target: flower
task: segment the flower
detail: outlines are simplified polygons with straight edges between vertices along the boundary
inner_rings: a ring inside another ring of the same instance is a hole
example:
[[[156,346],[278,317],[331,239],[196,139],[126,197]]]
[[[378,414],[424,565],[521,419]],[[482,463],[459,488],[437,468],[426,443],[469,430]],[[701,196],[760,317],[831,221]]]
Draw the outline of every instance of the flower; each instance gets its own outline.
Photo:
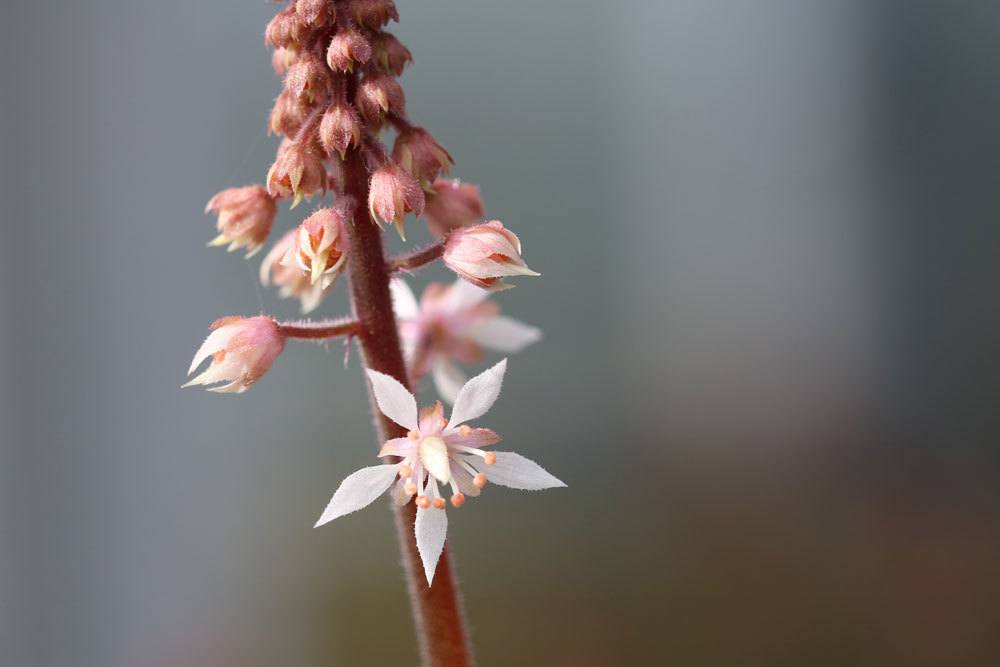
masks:
[[[375,128],[381,125],[384,114],[392,112],[401,116],[405,116],[405,95],[402,88],[393,76],[379,73],[373,74],[369,73],[359,84],[356,95],[356,102],[362,115],[369,124]]]
[[[329,77],[328,70],[322,61],[310,54],[306,53],[299,56],[295,62],[288,67],[284,81],[284,88],[298,99],[310,102],[314,102],[320,93],[327,88]]]
[[[482,360],[485,348],[507,353],[514,353],[541,339],[541,330],[500,314],[498,304],[486,300],[490,292],[461,279],[450,285],[431,283],[422,294],[419,304],[407,284],[402,279],[396,278],[390,284],[394,307],[410,377],[415,385],[430,370],[437,391],[446,402],[453,403],[467,378],[453,362],[476,363]]]
[[[452,507],[464,506],[467,496],[477,497],[488,481],[515,489],[534,490],[567,486],[537,464],[513,452],[489,452],[482,449],[501,441],[500,437],[490,429],[471,427],[465,423],[486,414],[498,397],[506,367],[506,359],[464,384],[448,421],[440,402],[419,412],[414,396],[394,378],[370,369],[368,374],[379,409],[387,417],[409,431],[407,436],[390,440],[382,446],[379,456],[396,456],[401,462],[363,468],[347,477],[338,488],[317,523],[316,527],[367,506],[395,484],[392,496],[395,503],[404,505],[416,495],[415,538],[429,586],[444,546],[447,529],[446,502],[439,485],[450,487]]]
[[[350,211],[342,206],[336,208],[327,208],[318,210],[301,223],[294,238],[296,242],[290,246],[281,261],[283,266],[295,266],[309,276],[310,285],[319,284],[322,289],[330,287],[344,268],[347,258],[343,226]]]
[[[517,236],[505,228],[500,221],[495,220],[486,223],[454,230],[447,236],[443,253],[443,260],[446,266],[463,278],[483,288],[499,291],[513,286],[502,282],[502,277],[518,275],[538,276],[539,274],[528,268],[521,256],[521,245]]]
[[[355,21],[370,28],[378,28],[387,23],[390,19],[398,21],[399,16],[393,0],[351,0],[351,5]]]
[[[449,153],[439,144],[429,132],[422,128],[412,127],[400,132],[395,141],[393,151],[393,159],[408,172],[420,181],[433,182],[442,171],[447,172],[453,160]]]
[[[317,26],[321,26],[328,22],[332,22],[335,17],[335,10],[333,4],[326,0],[296,0],[295,5],[296,12],[302,19],[305,23]]]
[[[274,48],[282,48],[297,47],[305,34],[308,30],[308,26],[296,12],[294,3],[275,15],[267,25],[265,32],[265,44]]]
[[[346,158],[346,151],[351,146],[357,147],[361,145],[362,137],[362,128],[360,119],[357,113],[349,103],[336,102],[327,109],[322,118],[319,127],[319,138],[328,155],[332,156],[335,151],[340,154],[342,160]]]
[[[339,31],[332,39],[326,53],[327,64],[333,71],[352,72],[354,63],[364,64],[372,57],[372,46],[362,34],[353,28]]]
[[[209,368],[182,386],[209,385],[225,382],[229,383],[207,388],[210,392],[243,393],[266,372],[285,347],[285,338],[275,321],[271,317],[261,316],[247,318],[236,316],[219,319],[211,324],[209,335],[197,351],[188,372],[190,376],[205,359],[211,357]]]
[[[399,40],[390,33],[382,32],[376,36],[376,40],[374,44],[374,55],[377,63],[384,69],[398,76],[402,74],[407,63],[413,60],[411,53]]]
[[[293,229],[286,233],[271,249],[264,258],[261,265],[259,277],[262,285],[267,286],[273,282],[279,289],[279,295],[283,298],[295,297],[301,301],[301,313],[306,314],[315,309],[329,290],[329,286],[324,287],[321,281],[313,284],[310,279],[310,274],[305,272],[297,265],[286,265],[281,262],[297,246],[298,229]]]
[[[388,161],[371,176],[369,195],[369,210],[373,219],[395,224],[400,237],[405,239],[403,222],[407,211],[411,211],[418,216],[422,213],[425,201],[424,193],[416,179],[397,165]]]
[[[207,204],[205,212],[218,214],[217,223],[218,236],[208,244],[214,246],[229,244],[228,250],[233,251],[244,246],[248,250],[247,257],[252,256],[261,249],[271,230],[277,210],[276,203],[262,186],[252,185],[243,187],[230,188],[217,193]]]
[[[326,190],[328,180],[326,170],[323,164],[324,153],[321,147],[314,141],[291,142],[285,139],[279,147],[277,157],[268,172],[267,179],[268,192],[274,197],[288,197],[294,195],[293,208],[300,202],[303,197],[309,198],[315,193]]]
[[[471,225],[481,221],[486,213],[479,186],[457,180],[437,179],[433,184],[431,193],[426,196],[424,214],[431,232],[438,236],[444,236],[454,229]]]

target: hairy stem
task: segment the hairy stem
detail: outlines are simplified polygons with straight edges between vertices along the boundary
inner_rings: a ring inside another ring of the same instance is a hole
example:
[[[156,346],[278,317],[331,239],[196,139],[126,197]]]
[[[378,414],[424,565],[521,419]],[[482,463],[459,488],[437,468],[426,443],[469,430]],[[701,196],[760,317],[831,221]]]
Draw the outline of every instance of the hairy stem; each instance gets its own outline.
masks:
[[[370,219],[366,204],[368,197],[368,176],[359,152],[350,150],[344,165],[344,191],[357,202],[352,219],[346,226],[349,246],[349,274],[352,305],[359,324],[357,333],[365,366],[392,376],[408,387],[408,382],[399,342],[389,289],[390,270],[385,260],[381,229]],[[458,586],[454,576],[447,545],[438,563],[432,587],[427,586],[415,540],[414,527],[416,508],[412,501],[401,508],[395,508],[395,520],[423,664],[428,667],[463,667],[473,663],[465,631]],[[390,438],[405,437],[406,430],[381,414],[369,389],[369,401],[374,415],[379,444]]]
[[[278,330],[288,338],[303,339],[315,339],[319,340],[342,336],[348,336],[357,335],[361,325],[354,319],[339,319],[314,322],[278,322]]]
[[[402,270],[407,271],[414,270],[439,259],[443,255],[444,247],[444,241],[442,240],[424,248],[394,257],[390,260],[389,267],[390,272],[394,272]]]

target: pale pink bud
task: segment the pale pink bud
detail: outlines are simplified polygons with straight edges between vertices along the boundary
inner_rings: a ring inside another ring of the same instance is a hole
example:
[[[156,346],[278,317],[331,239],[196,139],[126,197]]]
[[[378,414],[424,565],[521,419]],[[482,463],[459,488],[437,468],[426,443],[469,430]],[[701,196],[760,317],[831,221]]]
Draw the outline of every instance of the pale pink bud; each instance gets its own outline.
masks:
[[[257,185],[225,189],[217,194],[208,202],[205,212],[217,214],[217,228],[219,235],[209,243],[210,247],[229,244],[229,252],[245,246],[248,251],[247,257],[252,256],[261,249],[271,230],[277,209],[276,203],[268,194],[264,187]]]
[[[211,391],[231,393],[242,393],[263,376],[284,348],[285,338],[274,319],[264,316],[246,318],[237,316],[219,319],[210,326],[212,332],[197,351],[188,372],[190,376],[206,358],[212,357],[209,368],[182,386],[203,385],[217,385],[207,388]]]
[[[331,155],[336,151],[344,160],[348,148],[352,146],[356,147],[360,146],[362,138],[362,130],[361,121],[357,113],[352,106],[346,103],[338,102],[330,106],[322,117],[319,129],[319,138],[326,152]]]
[[[422,181],[431,182],[435,180],[442,170],[447,172],[453,161],[450,155],[434,138],[431,134],[422,128],[412,127],[401,132],[396,139],[393,151],[393,159],[417,179]]]
[[[437,179],[432,186],[433,193],[427,195],[424,216],[432,233],[439,236],[444,236],[452,230],[480,222],[485,214],[485,207],[478,186],[455,180]]]
[[[406,65],[414,60],[410,52],[393,34],[383,32],[378,35],[375,42],[374,53],[376,61],[382,68],[398,76],[402,74]]]
[[[297,50],[293,48],[280,47],[274,50],[272,54],[271,62],[276,75],[280,77],[284,76],[288,68],[294,63],[298,56]]]
[[[318,27],[333,22],[335,15],[333,3],[328,0],[296,0],[295,5],[296,12],[301,19],[306,23]]]
[[[284,140],[279,148],[277,158],[268,172],[267,181],[268,191],[272,197],[287,197],[294,196],[293,207],[297,205],[303,197],[309,198],[317,192],[326,191],[328,181],[325,167],[323,163],[324,154],[322,148],[317,142],[309,140],[298,142]]]
[[[265,29],[265,43],[272,48],[291,47],[299,45],[308,29],[307,25],[297,13],[294,5],[290,5],[273,17]]]
[[[541,275],[528,268],[521,256],[521,245],[517,236],[505,228],[500,221],[493,221],[452,231],[446,239],[443,255],[444,264],[463,278],[484,289],[501,290],[512,286],[502,282],[502,278],[509,276],[522,275],[534,276]]]
[[[288,90],[284,90],[276,99],[269,118],[268,127],[269,133],[290,136],[295,135],[301,127],[309,113],[309,106]]]
[[[402,88],[395,78],[386,74],[367,75],[358,86],[356,97],[360,112],[368,122],[374,126],[380,125],[385,114],[391,112],[395,113],[401,116],[405,115],[405,96]]]
[[[296,298],[300,300],[302,313],[307,314],[316,308],[328,291],[321,282],[314,284],[310,281],[310,276],[297,265],[285,265],[280,262],[297,246],[299,229],[293,229],[285,234],[269,251],[262,261],[259,278],[264,287],[273,284],[277,287],[282,298]]]
[[[388,161],[372,175],[369,196],[369,210],[374,220],[394,223],[401,238],[405,239],[403,227],[406,212],[412,211],[417,217],[422,213],[425,201],[424,193],[417,180],[397,165]]]
[[[313,101],[326,89],[329,78],[329,71],[319,59],[309,54],[303,54],[296,62],[289,67],[285,76],[284,89],[300,99]]]
[[[386,24],[391,19],[399,22],[399,15],[393,0],[351,0],[351,7],[355,21],[372,28],[378,28]]]
[[[286,266],[295,266],[308,275],[311,284],[319,283],[323,289],[331,286],[346,264],[346,241],[344,231],[345,221],[351,210],[341,206],[336,208],[327,208],[317,211],[308,217],[298,228],[294,246],[289,248],[281,263]]]
[[[339,31],[332,39],[326,53],[327,63],[331,69],[346,72],[351,72],[355,63],[364,64],[372,57],[372,46],[363,35],[353,28]]]

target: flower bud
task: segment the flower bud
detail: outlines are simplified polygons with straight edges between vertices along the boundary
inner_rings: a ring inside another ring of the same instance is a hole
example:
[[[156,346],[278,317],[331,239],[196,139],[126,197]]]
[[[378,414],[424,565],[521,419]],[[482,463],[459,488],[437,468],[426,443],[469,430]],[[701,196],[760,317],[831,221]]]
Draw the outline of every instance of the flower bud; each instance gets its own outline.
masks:
[[[284,76],[288,68],[294,63],[298,56],[297,50],[293,48],[280,47],[273,51],[271,61],[275,74],[280,77]]]
[[[335,12],[333,4],[327,0],[296,0],[295,5],[295,9],[297,14],[304,23],[317,27],[325,25],[333,22],[335,18]]]
[[[351,9],[356,22],[371,28],[378,28],[386,24],[391,19],[399,22],[399,15],[393,0],[351,0]]]
[[[385,70],[399,76],[403,73],[406,64],[413,61],[411,53],[396,37],[389,33],[382,32],[378,34],[374,44],[374,56],[377,63]]]
[[[327,109],[322,118],[319,128],[319,138],[327,154],[331,155],[335,152],[340,154],[341,159],[345,159],[347,149],[351,146],[357,147],[361,145],[362,135],[362,128],[360,119],[353,107],[345,102],[336,102]]]
[[[396,139],[393,151],[393,159],[419,181],[433,182],[442,171],[447,172],[453,161],[449,154],[434,138],[431,134],[422,128],[412,127],[401,132]]]
[[[197,351],[187,374],[192,374],[205,359],[211,357],[209,368],[182,386],[201,385],[217,385],[207,388],[211,391],[231,393],[242,393],[263,376],[284,348],[285,338],[274,319],[264,316],[246,318],[237,316],[219,319],[210,326],[211,333]]]
[[[309,106],[286,89],[276,99],[269,117],[268,128],[270,133],[287,136],[294,136],[301,127],[309,113]]]
[[[422,213],[425,201],[424,193],[419,184],[413,177],[397,165],[388,161],[374,173],[371,179],[369,195],[369,212],[375,220],[394,223],[401,238],[405,240],[403,224],[406,212],[411,211],[417,216]]]
[[[424,216],[432,233],[438,236],[444,236],[453,230],[480,222],[485,214],[485,207],[478,186],[455,180],[437,179],[432,186],[433,193],[427,194]]]
[[[319,283],[322,289],[331,286],[346,264],[346,242],[343,225],[350,212],[350,208],[340,207],[320,209],[308,217],[298,228],[294,245],[290,247],[280,262],[285,266],[295,266],[309,276],[310,285]]]
[[[273,48],[294,47],[299,45],[308,30],[308,26],[297,13],[293,3],[282,10],[271,19],[265,30],[265,44]]]
[[[310,282],[310,276],[297,265],[286,265],[281,263],[284,257],[297,246],[299,231],[295,228],[285,234],[271,249],[264,258],[261,265],[259,277],[262,285],[267,286],[273,283],[278,289],[281,298],[296,298],[300,300],[302,313],[307,314],[316,308],[328,291],[321,282],[314,284]]]
[[[277,210],[276,203],[262,186],[253,185],[222,190],[208,202],[205,212],[217,214],[217,228],[219,235],[208,244],[214,246],[229,244],[229,252],[245,246],[248,251],[247,258],[253,255],[261,249],[271,230]]]
[[[303,54],[289,67],[285,76],[284,89],[301,100],[312,102],[326,89],[329,78],[328,70],[318,58],[309,54]]]
[[[385,114],[391,112],[401,115],[405,115],[405,96],[402,88],[393,76],[382,74],[370,74],[365,77],[358,86],[356,97],[360,112],[369,123],[376,128],[380,125]]]
[[[339,31],[332,39],[326,54],[327,63],[332,70],[346,72],[352,72],[354,63],[364,64],[372,57],[372,46],[362,34],[353,28]]]
[[[289,197],[294,195],[293,207],[297,205],[303,197],[309,198],[317,192],[326,191],[327,185],[327,174],[323,162],[324,155],[321,147],[313,139],[299,142],[292,142],[286,139],[279,147],[277,157],[268,173],[267,182],[268,191],[272,197]]]
[[[513,286],[502,282],[503,277],[518,275],[536,276],[541,275],[528,268],[521,256],[521,245],[517,236],[505,228],[500,221],[495,220],[486,223],[454,230],[447,237],[443,253],[443,260],[446,266],[466,280],[482,288],[497,291],[509,288]]]

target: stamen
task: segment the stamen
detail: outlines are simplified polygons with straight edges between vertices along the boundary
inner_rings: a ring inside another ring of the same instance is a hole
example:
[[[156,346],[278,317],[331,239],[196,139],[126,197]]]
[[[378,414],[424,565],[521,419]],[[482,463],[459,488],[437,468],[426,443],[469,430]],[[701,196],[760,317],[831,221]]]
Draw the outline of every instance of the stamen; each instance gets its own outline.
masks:
[[[466,499],[464,494],[459,492],[452,495],[451,499],[451,503],[453,507],[458,508],[464,505]]]
[[[484,459],[487,464],[495,463],[496,458],[496,454],[492,452],[486,452],[481,449],[457,444],[450,444],[449,447],[453,450],[468,454],[472,454]]]
[[[427,509],[431,504],[430,499],[425,495],[419,495],[416,500],[416,504],[419,508],[423,509]]]
[[[433,507],[440,509],[445,509],[446,505],[446,501],[442,498],[437,498],[433,500]]]
[[[486,475],[482,473],[477,473],[473,479],[473,485],[480,489],[484,488],[487,483],[487,479]]]
[[[470,435],[472,431],[471,427],[463,424],[459,429],[461,435],[466,437]]]
[[[408,478],[404,485],[404,493],[408,496],[413,496],[417,491],[417,487],[412,478]]]
[[[497,458],[497,454],[494,452],[486,452],[484,455],[484,462],[488,465],[492,465],[496,463]]]
[[[413,472],[411,467],[405,463],[404,463],[399,466],[399,476],[404,479],[412,477]]]

